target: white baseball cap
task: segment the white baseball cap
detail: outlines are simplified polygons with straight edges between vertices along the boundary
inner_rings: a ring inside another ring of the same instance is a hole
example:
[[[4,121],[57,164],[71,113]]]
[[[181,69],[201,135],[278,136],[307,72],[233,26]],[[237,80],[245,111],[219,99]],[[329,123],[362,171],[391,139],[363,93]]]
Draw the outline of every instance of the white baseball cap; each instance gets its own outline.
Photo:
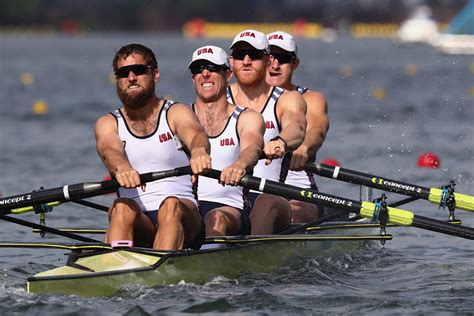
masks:
[[[231,46],[230,45],[231,50],[235,44],[239,42],[245,42],[249,44],[254,47],[254,48],[259,50],[263,50],[269,53],[269,44],[267,39],[264,33],[252,29],[248,29],[239,33],[234,39]]]
[[[292,52],[296,54],[297,50],[297,47],[295,42],[293,36],[288,33],[282,31],[278,31],[267,34],[267,38],[270,46],[271,45],[277,46],[289,52]]]
[[[229,68],[228,56],[226,52],[221,48],[216,46],[208,45],[199,48],[194,51],[191,62],[189,63],[188,68],[190,68],[191,64],[199,60],[206,60],[216,65],[224,65]]]

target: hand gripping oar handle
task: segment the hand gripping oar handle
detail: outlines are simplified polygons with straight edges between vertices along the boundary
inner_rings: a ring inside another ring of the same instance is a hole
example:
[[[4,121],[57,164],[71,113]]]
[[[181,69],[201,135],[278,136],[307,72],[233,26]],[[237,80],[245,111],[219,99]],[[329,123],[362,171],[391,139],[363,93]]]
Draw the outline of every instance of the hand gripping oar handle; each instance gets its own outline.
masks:
[[[364,185],[370,187],[406,195],[424,199],[439,205],[441,201],[443,193],[443,190],[436,188],[428,188],[403,182],[374,175],[364,173],[357,171],[321,163],[307,163],[305,166],[305,170],[319,175],[324,177],[331,178],[346,182]],[[474,211],[474,197],[464,194],[454,192],[455,206],[456,208],[468,211]]]
[[[10,209],[41,204],[56,201],[62,202],[86,198],[110,193],[116,191],[120,186],[116,179],[99,182],[91,182],[81,183],[43,190],[2,198],[0,200],[0,214],[11,214]],[[189,166],[185,166],[169,170],[140,174],[141,184],[169,177],[186,175],[191,173],[191,169]]]
[[[289,185],[248,175],[245,175],[240,182],[240,186],[258,191],[319,205],[322,205],[349,212],[359,214],[363,217],[369,218],[373,218],[375,210],[375,204],[371,202],[362,202],[331,195],[308,189],[304,189]],[[474,239],[474,228],[450,224],[445,222],[416,215],[412,212],[396,208],[388,207],[388,221],[393,224],[405,226],[410,226],[469,239]],[[211,170],[203,175],[216,179],[220,178],[220,172],[216,170]]]

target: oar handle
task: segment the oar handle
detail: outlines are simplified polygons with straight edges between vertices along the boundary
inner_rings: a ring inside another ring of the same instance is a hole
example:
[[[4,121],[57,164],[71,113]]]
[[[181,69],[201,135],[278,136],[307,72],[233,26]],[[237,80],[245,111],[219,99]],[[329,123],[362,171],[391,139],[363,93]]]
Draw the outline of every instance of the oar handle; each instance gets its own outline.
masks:
[[[93,182],[81,183],[43,190],[7,197],[0,198],[0,214],[10,214],[12,209],[57,201],[62,202],[86,198],[110,193],[116,191],[120,186],[116,179],[99,182]],[[169,170],[140,174],[141,183],[145,183],[169,177],[186,175],[191,173],[190,165]]]
[[[186,175],[187,174],[191,174],[191,166],[184,166],[173,169],[163,171],[144,173],[139,175],[141,183],[143,184],[161,179],[170,177]],[[114,177],[113,179],[100,182],[101,191],[105,194],[113,192],[117,190],[121,186]],[[97,183],[91,183],[94,187]]]

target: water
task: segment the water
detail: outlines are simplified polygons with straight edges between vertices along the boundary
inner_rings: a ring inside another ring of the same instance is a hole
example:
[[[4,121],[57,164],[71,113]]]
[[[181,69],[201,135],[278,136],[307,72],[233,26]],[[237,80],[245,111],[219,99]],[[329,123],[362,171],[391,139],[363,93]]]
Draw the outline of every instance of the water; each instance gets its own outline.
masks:
[[[44,250],[2,249],[0,253],[0,314],[139,315],[170,313],[208,313],[269,314],[358,313],[371,314],[440,313],[472,313],[474,283],[472,242],[412,228],[390,228],[395,239],[382,247],[338,254],[322,259],[298,262],[273,273],[245,275],[233,281],[219,277],[203,285],[183,284],[150,289],[138,287],[128,289],[116,297],[87,299],[52,295],[30,295],[25,292],[25,280],[30,275],[61,264],[66,259],[62,251]],[[472,57],[443,55],[426,46],[399,47],[386,40],[356,40],[343,38],[331,44],[300,39],[299,48],[302,63],[295,77],[297,82],[322,91],[329,100],[331,127],[325,143],[318,155],[318,161],[330,156],[339,160],[344,167],[430,187],[456,180],[458,192],[474,195],[474,141],[474,97],[468,92],[474,85]],[[194,90],[186,67],[195,48],[210,43],[227,48],[230,40],[206,41],[202,40],[186,41],[178,35],[166,36],[123,34],[71,37],[44,35],[1,35],[0,115],[1,119],[0,189],[4,196],[80,182],[101,180],[107,174],[95,151],[93,128],[96,118],[118,107],[114,84],[109,79],[113,54],[119,46],[132,42],[142,43],[154,49],[158,57],[161,74],[157,89],[158,94],[186,103],[193,101]],[[48,216],[47,224],[56,227],[106,227],[107,221],[104,212],[69,204],[57,208]],[[0,227],[0,241],[42,241],[25,228],[4,221]],[[359,188],[332,180],[318,178],[321,191],[351,198],[358,198]],[[425,201],[418,201],[402,207],[436,219],[445,219],[447,215],[436,206]],[[416,168],[417,157],[424,151],[435,151],[441,158],[441,168],[433,170]],[[49,104],[49,113],[43,116],[32,114],[32,103],[42,99]],[[457,211],[464,224],[474,226],[474,215]],[[32,85],[21,84],[20,77],[25,71],[35,76]],[[384,87],[387,96],[382,100],[373,99],[372,91]],[[415,76],[405,75],[405,67],[411,63],[418,68]],[[98,203],[109,204],[112,196],[92,199]],[[35,214],[24,214],[21,219],[37,221]],[[43,241],[58,242],[60,238],[49,236]],[[390,202],[402,197],[388,194]]]

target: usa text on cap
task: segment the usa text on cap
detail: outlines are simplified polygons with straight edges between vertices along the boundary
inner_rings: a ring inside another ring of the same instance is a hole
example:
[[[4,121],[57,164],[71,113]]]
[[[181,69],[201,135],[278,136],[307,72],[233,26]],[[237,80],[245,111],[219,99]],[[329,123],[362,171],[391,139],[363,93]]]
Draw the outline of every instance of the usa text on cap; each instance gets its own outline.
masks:
[[[255,30],[249,29],[241,32],[235,37],[230,48],[232,49],[236,43],[241,42],[245,42],[249,44],[255,48],[256,49],[261,50],[265,50],[267,53],[269,50],[269,44],[267,39],[264,33]]]
[[[277,46],[289,52],[294,52],[296,55],[297,49],[297,47],[295,42],[293,36],[288,33],[281,31],[277,31],[271,33],[267,35],[269,45]]]
[[[224,50],[216,46],[208,45],[199,48],[194,51],[191,62],[189,63],[188,68],[196,61],[201,60],[205,60],[210,62],[216,65],[224,65],[229,67],[228,56]]]

